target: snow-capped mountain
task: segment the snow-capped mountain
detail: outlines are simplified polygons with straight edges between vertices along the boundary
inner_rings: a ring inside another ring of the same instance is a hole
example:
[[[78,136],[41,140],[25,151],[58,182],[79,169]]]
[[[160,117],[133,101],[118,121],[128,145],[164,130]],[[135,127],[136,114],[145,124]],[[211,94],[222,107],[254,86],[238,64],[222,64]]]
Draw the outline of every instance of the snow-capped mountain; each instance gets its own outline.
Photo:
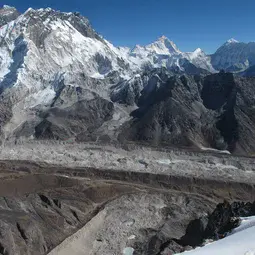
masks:
[[[78,91],[78,86],[88,90],[91,95],[86,94],[87,97],[95,97],[100,94],[101,98],[107,97],[107,93],[110,83],[98,81],[94,82],[90,79],[97,78],[104,78],[111,77],[111,79],[124,79],[119,77],[125,77],[129,75],[133,72],[130,68],[129,62],[125,59],[125,55],[122,50],[115,47],[105,40],[94,31],[90,25],[88,20],[77,13],[62,13],[49,8],[36,10],[30,8],[25,13],[20,15],[15,19],[0,27],[0,86],[2,96],[11,107],[11,114],[4,113],[4,116],[11,115],[12,117],[7,125],[2,128],[5,137],[7,137],[25,124],[28,120],[35,125],[41,122],[41,118],[37,115],[38,109],[49,109],[56,100],[67,86]],[[3,11],[11,9],[9,7],[5,7]],[[9,109],[10,107],[6,107],[5,110]]]
[[[156,41],[148,45],[143,47],[143,46],[136,45],[136,46],[132,51],[133,54],[136,55],[147,56],[151,54],[164,55],[177,55],[181,53],[180,51],[174,43],[175,42],[170,41],[167,37],[163,36]]]
[[[234,72],[238,72],[243,71],[252,66],[255,65],[255,42],[246,43],[240,42],[234,39],[230,39],[217,50],[211,57],[211,62],[213,66],[216,70],[220,70],[223,69],[227,71]]]
[[[174,43],[173,41],[170,41],[167,37],[163,36],[154,42],[146,46],[142,46],[138,45],[133,49],[131,51],[131,58],[133,57],[140,60],[140,62],[144,65],[149,63],[151,66],[159,68],[163,66],[169,68],[174,66],[178,67],[182,70],[182,63],[184,59],[195,65],[196,67],[205,69],[211,72],[215,72],[215,71],[210,62],[210,58],[199,48],[192,52],[181,52]]]
[[[73,71],[73,69],[77,71],[83,71],[90,76],[103,76],[114,70],[118,71],[123,74],[123,69],[129,69],[121,67],[123,60],[119,59],[121,52],[103,39],[92,29],[87,19],[78,14],[68,13],[60,13],[49,8],[36,10],[30,9],[16,19],[1,27],[0,34],[2,41],[1,45],[2,51],[11,52],[15,51],[15,47],[19,45],[18,41],[24,45],[23,53],[24,61],[26,64],[24,69],[19,71],[23,73],[28,69],[30,69],[38,74],[42,73],[50,76],[56,74],[60,69],[64,72]],[[4,66],[11,66],[8,62]]]

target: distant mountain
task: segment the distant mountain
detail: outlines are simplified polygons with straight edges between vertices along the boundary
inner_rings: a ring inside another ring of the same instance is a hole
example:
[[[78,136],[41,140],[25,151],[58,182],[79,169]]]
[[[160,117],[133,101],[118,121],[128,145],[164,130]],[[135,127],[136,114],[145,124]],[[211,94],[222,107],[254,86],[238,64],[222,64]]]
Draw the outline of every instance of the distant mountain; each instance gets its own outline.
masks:
[[[186,63],[187,60],[192,64],[196,66],[197,68],[201,68],[207,70],[211,72],[215,72],[215,71],[210,62],[210,57],[207,56],[201,49],[197,49],[193,52],[189,52],[185,53],[180,51],[175,44],[166,37],[164,35],[154,42],[146,46],[141,46],[137,45],[134,49],[131,50],[130,55],[138,60],[144,64],[148,63],[155,68],[159,68],[163,66],[169,69],[173,67],[178,67],[182,70],[184,70],[182,63]]]
[[[239,42],[233,39],[230,39],[222,46],[212,55],[211,56],[211,62],[213,67],[217,70],[219,70],[224,69],[225,71],[234,72],[239,72],[243,71],[252,66],[255,65],[255,42],[245,43]]]

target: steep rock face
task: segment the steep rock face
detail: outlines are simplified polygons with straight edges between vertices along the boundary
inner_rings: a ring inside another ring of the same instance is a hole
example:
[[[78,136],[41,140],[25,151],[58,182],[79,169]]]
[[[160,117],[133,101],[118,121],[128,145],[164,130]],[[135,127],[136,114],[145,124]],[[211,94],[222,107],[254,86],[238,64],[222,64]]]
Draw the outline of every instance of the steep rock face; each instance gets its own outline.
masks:
[[[79,140],[86,140],[86,137],[90,137],[91,132],[92,133],[104,123],[112,118],[114,108],[113,103],[99,97],[95,97],[94,99],[88,100],[80,100],[71,106],[64,108],[56,108],[53,106],[47,113],[46,117],[39,125],[35,127],[35,138],[65,140],[69,138],[76,138]]]
[[[254,88],[255,81],[254,77],[252,78],[240,78],[236,77],[237,91],[235,111],[235,114],[238,125],[238,141],[236,145],[236,152],[244,153],[250,155],[254,155],[255,149],[255,135],[254,131],[255,121],[255,98],[254,100],[255,86]]]
[[[220,131],[225,140],[228,145],[228,149],[232,151],[235,149],[235,146],[238,139],[238,123],[235,115],[234,108],[236,104],[236,100],[237,90],[233,75],[229,73],[221,73],[218,75],[210,75],[205,78],[203,88],[201,94],[202,99],[204,104],[206,108],[213,110],[220,110],[221,112],[220,116],[216,124],[217,129]]]
[[[68,84],[68,80],[57,80],[53,86],[54,90],[54,97],[49,107],[42,107],[42,105],[34,105],[33,109],[37,112],[37,115],[25,122],[15,130],[15,137],[27,137],[34,136],[38,139],[50,139],[63,140],[72,139],[85,140],[91,137],[92,133],[96,131],[102,124],[112,119],[114,112],[114,106],[112,102],[104,97],[103,90],[101,94],[96,93],[96,84],[93,78],[85,78],[81,76],[77,76],[77,80],[75,84]],[[98,82],[98,86],[101,87],[104,83],[103,79],[102,82]],[[46,89],[45,94],[48,97],[48,93],[52,93]],[[92,90],[91,86],[94,86],[94,91]],[[42,103],[44,102],[42,97]]]
[[[255,64],[255,44],[254,42],[246,43],[239,42],[233,39],[232,39],[228,41],[222,46],[212,55],[211,56],[211,61],[212,65],[216,70],[220,70],[223,69],[230,72],[238,72],[243,71],[251,66]]]
[[[226,149],[232,152],[252,155],[254,152],[254,132],[252,131],[255,124],[254,119],[254,100],[252,96],[254,93],[254,79],[238,78],[229,73],[222,73],[204,76],[171,75],[165,71],[163,76],[162,72],[152,73],[140,94],[141,94],[137,102],[138,108],[130,114],[134,118],[124,129],[123,134],[128,134],[126,139],[145,141],[155,145],[163,144],[180,146],[211,147],[218,149]]]
[[[136,140],[148,141],[155,145],[164,144],[187,146],[212,146],[212,142],[218,142],[222,145],[222,139],[216,128],[214,121],[217,115],[205,107],[200,96],[202,85],[202,80],[193,78],[186,75],[172,76],[164,72],[159,72],[153,74],[149,79],[147,84],[142,91],[138,103],[139,108],[130,114],[135,118],[130,124],[132,128],[128,127],[130,138]],[[209,138],[213,135],[213,139]],[[128,132],[126,129],[124,132]]]
[[[227,73],[219,73],[221,74],[207,76],[204,81],[203,91],[201,95],[205,106],[209,109],[216,110],[220,110],[220,116],[216,124],[217,128],[221,133],[228,145],[228,149],[237,153],[243,153],[253,155],[255,150],[254,143],[255,139],[254,132],[252,131],[255,124],[254,117],[254,99],[252,95],[254,94],[254,78],[243,78],[235,77],[231,74]]]
[[[112,87],[111,95],[111,99],[113,102],[117,102],[123,104],[132,105],[130,106],[137,104],[140,96],[140,92],[142,91],[145,82],[146,77],[140,75],[136,75],[131,79],[127,81],[123,81]]]
[[[197,67],[185,59],[182,60],[180,60],[182,67],[175,67],[167,68],[163,67],[142,72],[136,75],[129,80],[122,81],[115,85],[111,87],[111,101],[116,102],[122,104],[132,105],[130,106],[142,104],[138,100],[140,99],[142,90],[147,86],[147,88],[142,92],[146,93],[150,93],[156,85],[154,84],[162,80],[166,81],[170,76],[181,75],[198,75],[202,74],[203,76],[210,73],[203,69]]]

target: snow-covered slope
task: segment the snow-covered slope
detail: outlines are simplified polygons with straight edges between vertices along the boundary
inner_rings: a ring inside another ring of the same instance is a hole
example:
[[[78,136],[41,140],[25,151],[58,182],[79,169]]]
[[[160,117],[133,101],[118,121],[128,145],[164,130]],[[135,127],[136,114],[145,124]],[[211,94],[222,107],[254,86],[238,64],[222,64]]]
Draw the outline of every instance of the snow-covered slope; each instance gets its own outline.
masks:
[[[211,60],[210,56],[206,55],[206,54],[201,48],[197,48],[194,52],[184,53],[183,52],[183,56],[193,64],[198,67],[209,71],[213,73],[217,71],[212,67]]]
[[[186,255],[255,255],[255,217],[249,217],[247,218],[242,218],[241,225],[237,228],[225,238],[207,245],[201,248],[196,249],[188,252],[180,253]]]
[[[98,79],[105,79],[112,76],[114,80],[132,76],[133,70],[131,70],[130,65],[126,57],[126,52],[121,49],[115,47],[105,40],[94,31],[90,25],[87,19],[76,13],[62,13],[49,8],[36,10],[30,8],[24,14],[20,15],[15,19],[0,27],[0,90],[2,95],[5,99],[12,109],[12,118],[2,129],[7,137],[11,134],[27,121],[31,120],[33,123],[39,121],[37,117],[37,112],[51,107],[52,103],[62,90],[64,86],[82,87],[103,97],[107,97],[107,92],[111,83],[104,82],[102,86],[96,85],[102,82],[86,82],[85,76]],[[81,74],[85,79],[80,79]],[[133,69],[138,68],[133,65]]]
[[[106,75],[113,70],[117,70],[121,74],[125,74],[120,64],[121,51],[116,48],[113,51],[113,46],[101,38],[90,26],[88,22],[85,18],[72,13],[60,13],[49,8],[36,10],[30,9],[13,21],[1,27],[0,32],[2,43],[2,52],[8,52],[12,59],[11,53],[15,48],[18,39],[23,40],[27,52],[23,52],[25,65],[23,70],[19,70],[23,73],[29,69],[32,72],[47,74],[50,76],[60,70],[63,72],[73,72],[73,70],[85,72],[89,76],[98,75]],[[10,66],[10,63],[5,64]]]

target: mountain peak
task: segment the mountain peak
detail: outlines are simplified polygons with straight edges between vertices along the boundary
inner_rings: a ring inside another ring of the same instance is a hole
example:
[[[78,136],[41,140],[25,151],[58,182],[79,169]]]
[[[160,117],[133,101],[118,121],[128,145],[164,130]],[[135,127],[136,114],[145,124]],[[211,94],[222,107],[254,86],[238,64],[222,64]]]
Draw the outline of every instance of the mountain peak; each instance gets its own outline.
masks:
[[[1,27],[11,21],[16,19],[19,15],[19,12],[15,9],[17,8],[13,7],[7,5],[3,5],[1,9],[0,7],[0,27]]]
[[[145,47],[148,49],[155,52],[155,53],[163,55],[167,55],[176,53],[180,53],[180,51],[177,47],[174,42],[170,40],[165,36],[164,35],[160,37],[156,40],[156,41]]]
[[[193,52],[196,53],[202,53],[204,51],[200,48],[198,48]]]
[[[232,38],[228,40],[227,40],[226,44],[239,43],[239,41],[238,41],[233,38]]]
[[[17,9],[14,7],[8,5],[4,5],[0,8],[1,12],[1,15],[4,15],[10,13],[17,12]]]
[[[1,8],[6,9],[15,9],[17,8],[7,5],[3,5],[3,7]]]
[[[165,35],[163,35],[157,39],[159,40],[157,41],[162,41],[169,40]]]

